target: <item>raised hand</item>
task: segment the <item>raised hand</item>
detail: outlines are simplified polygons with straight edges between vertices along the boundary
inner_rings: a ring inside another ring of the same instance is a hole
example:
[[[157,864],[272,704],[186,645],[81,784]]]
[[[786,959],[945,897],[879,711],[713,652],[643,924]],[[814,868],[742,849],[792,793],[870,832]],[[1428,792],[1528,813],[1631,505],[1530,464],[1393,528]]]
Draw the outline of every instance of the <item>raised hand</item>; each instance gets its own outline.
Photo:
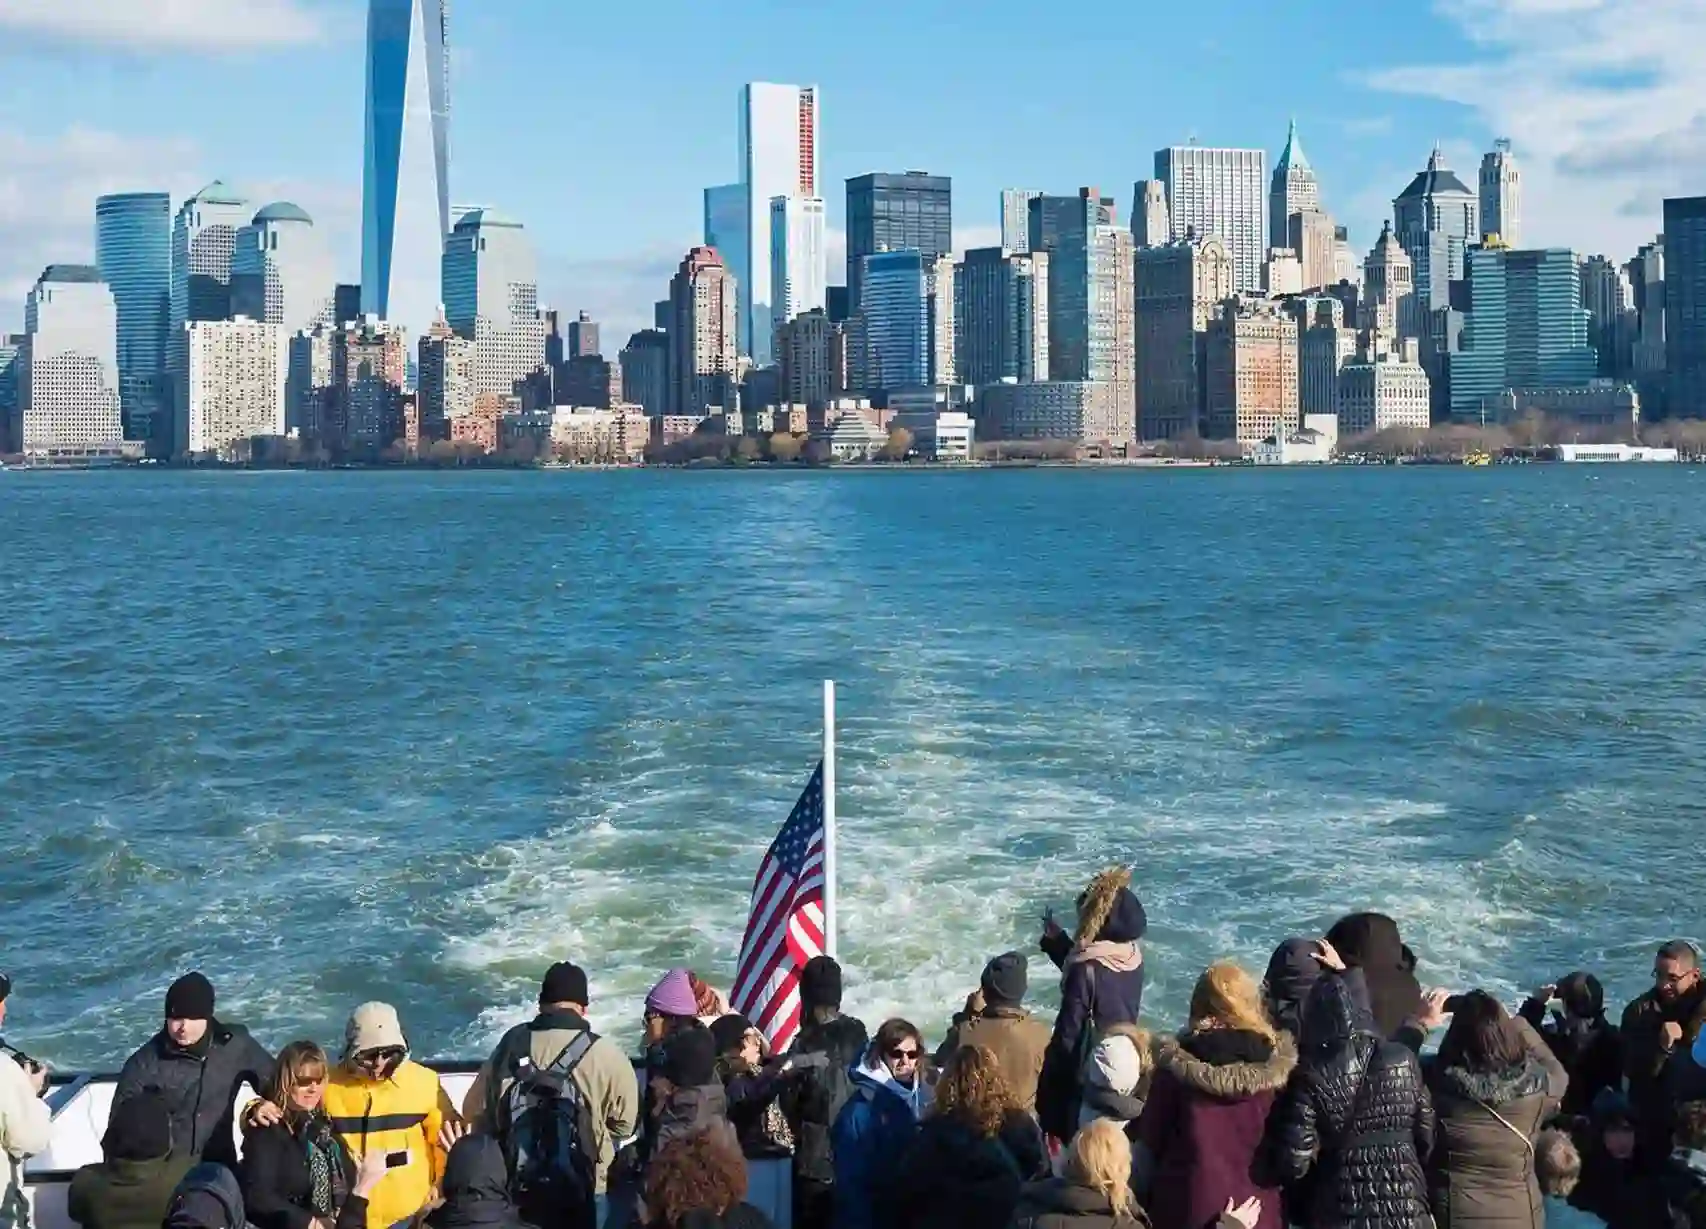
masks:
[[[1262,1208],[1261,1199],[1252,1197],[1235,1206],[1233,1200],[1229,1198],[1222,1215],[1229,1218],[1246,1229],[1254,1229],[1260,1219]]]
[[[1330,941],[1324,938],[1316,941],[1313,957],[1325,970],[1342,973],[1347,967],[1344,961]]]

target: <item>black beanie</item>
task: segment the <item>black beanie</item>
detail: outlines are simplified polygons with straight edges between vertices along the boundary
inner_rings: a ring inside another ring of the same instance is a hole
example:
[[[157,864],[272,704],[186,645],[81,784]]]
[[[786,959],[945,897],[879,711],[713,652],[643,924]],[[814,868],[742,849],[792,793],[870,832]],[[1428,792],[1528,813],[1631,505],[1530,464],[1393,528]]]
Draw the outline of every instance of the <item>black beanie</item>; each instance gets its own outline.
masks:
[[[731,1014],[720,1017],[711,1023],[710,1028],[719,1055],[734,1054],[740,1050],[746,1034],[754,1028],[747,1018],[738,1014]]]
[[[166,993],[164,1019],[203,1020],[213,1020],[215,1004],[215,992],[213,986],[204,975],[197,971],[182,976],[173,983]]]
[[[119,1103],[111,1112],[102,1141],[103,1154],[107,1161],[145,1161],[166,1157],[172,1150],[170,1113],[165,1101],[158,1093],[144,1092]]]
[[[564,961],[553,964],[547,972],[543,980],[539,1000],[541,1004],[569,1003],[584,1006],[589,1002],[588,980],[585,971],[572,963]]]
[[[981,985],[986,1005],[1016,1007],[1022,1002],[1028,986],[1027,960],[1025,956],[1017,952],[1008,952],[991,959],[982,974]]]
[[[842,997],[842,970],[838,963],[830,956],[817,956],[807,961],[801,972],[800,987],[802,1009],[808,1012],[815,1007],[840,1008]]]
[[[701,1025],[695,1024],[675,1033],[665,1042],[662,1075],[677,1088],[699,1087],[717,1082],[715,1072],[717,1044],[711,1030]]]

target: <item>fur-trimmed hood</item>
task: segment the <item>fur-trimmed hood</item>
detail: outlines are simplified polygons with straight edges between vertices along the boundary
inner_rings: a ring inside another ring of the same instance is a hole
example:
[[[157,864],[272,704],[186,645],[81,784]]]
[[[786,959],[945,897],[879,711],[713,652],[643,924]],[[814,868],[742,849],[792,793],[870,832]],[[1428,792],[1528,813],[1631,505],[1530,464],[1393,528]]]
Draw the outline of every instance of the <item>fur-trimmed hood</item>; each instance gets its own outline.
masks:
[[[1442,1066],[1435,1068],[1434,1079],[1437,1090],[1443,1094],[1476,1101],[1485,1105],[1496,1107],[1545,1093],[1547,1086],[1547,1073],[1543,1066],[1532,1058],[1517,1066],[1493,1073],[1479,1073],[1455,1066]]]
[[[1157,1070],[1167,1072],[1194,1090],[1222,1100],[1239,1100],[1284,1089],[1297,1065],[1297,1051],[1292,1039],[1282,1032],[1269,1058],[1260,1062],[1236,1062],[1216,1066],[1190,1053],[1183,1044],[1184,1037],[1165,1037],[1156,1046],[1154,1057]]]
[[[1081,947],[1098,940],[1127,943],[1141,941],[1147,929],[1147,918],[1140,901],[1129,889],[1132,874],[1128,868],[1116,867],[1098,873],[1078,899],[1078,923],[1074,944]]]

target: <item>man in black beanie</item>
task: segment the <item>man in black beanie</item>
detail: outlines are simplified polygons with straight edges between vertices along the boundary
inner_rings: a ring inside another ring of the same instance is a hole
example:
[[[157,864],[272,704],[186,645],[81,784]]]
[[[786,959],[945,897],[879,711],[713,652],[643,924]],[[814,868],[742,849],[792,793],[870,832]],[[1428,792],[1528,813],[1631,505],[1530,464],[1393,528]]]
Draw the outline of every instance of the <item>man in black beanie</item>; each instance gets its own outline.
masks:
[[[855,1017],[841,1015],[842,969],[832,957],[818,956],[805,963],[800,975],[801,1025],[789,1052],[794,1056],[822,1055],[824,1066],[789,1083],[780,1100],[795,1138],[793,1223],[797,1229],[827,1229],[831,1221],[834,1174],[829,1135],[836,1117],[851,1094],[850,1069],[862,1058],[869,1043],[866,1025]]]
[[[968,997],[965,1010],[957,1015],[935,1059],[942,1066],[963,1046],[979,1046],[992,1052],[1017,1102],[1033,1113],[1038,1082],[1052,1030],[1021,1007],[1028,987],[1028,959],[1019,952],[1008,952],[990,959],[982,974],[979,989]]]
[[[275,1059],[240,1025],[224,1023],[215,1016],[215,991],[206,976],[194,971],[173,982],[166,995],[162,1029],[127,1060],[117,1081],[113,1110],[146,1091],[160,1095],[170,1116],[172,1151],[177,1157],[235,1166],[237,1157],[233,1130],[234,1104],[244,1082],[257,1092],[271,1085]]]

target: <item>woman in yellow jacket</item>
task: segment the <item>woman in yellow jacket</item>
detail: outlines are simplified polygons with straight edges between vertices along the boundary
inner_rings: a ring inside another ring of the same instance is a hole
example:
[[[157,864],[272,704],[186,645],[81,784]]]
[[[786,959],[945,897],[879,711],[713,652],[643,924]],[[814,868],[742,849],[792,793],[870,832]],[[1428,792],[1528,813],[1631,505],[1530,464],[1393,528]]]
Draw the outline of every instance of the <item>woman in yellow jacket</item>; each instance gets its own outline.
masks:
[[[440,1129],[458,1118],[434,1071],[407,1059],[408,1047],[394,1007],[372,1001],[357,1008],[348,1022],[343,1060],[329,1075],[323,1103],[332,1125],[354,1155],[360,1158],[377,1149],[387,1155],[389,1171],[369,1200],[366,1229],[392,1229],[413,1223],[437,1201],[446,1157],[440,1143]]]

